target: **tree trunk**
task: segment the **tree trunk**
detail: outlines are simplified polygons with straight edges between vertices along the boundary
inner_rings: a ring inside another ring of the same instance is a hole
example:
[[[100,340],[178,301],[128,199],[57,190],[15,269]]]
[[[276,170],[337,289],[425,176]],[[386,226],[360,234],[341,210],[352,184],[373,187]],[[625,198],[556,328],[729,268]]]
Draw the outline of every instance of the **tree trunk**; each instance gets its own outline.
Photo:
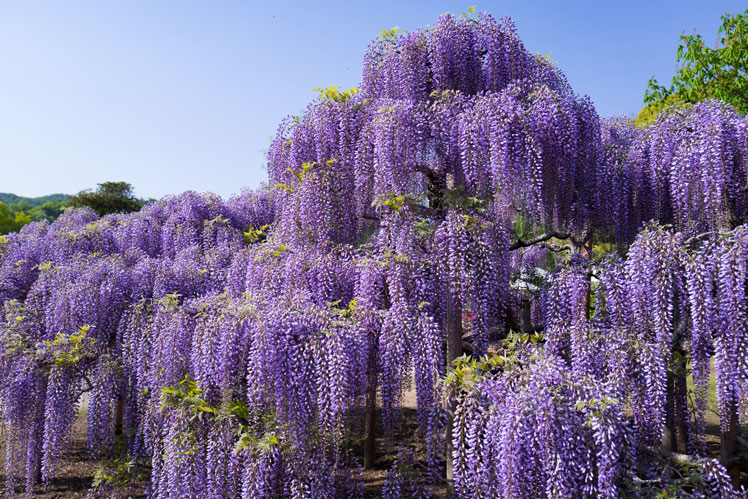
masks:
[[[376,460],[376,417],[377,395],[377,371],[378,345],[379,337],[375,334],[370,334],[370,343],[368,365],[368,385],[366,416],[365,428],[366,436],[364,446],[364,469],[371,469],[375,466]]]
[[[681,353],[677,367],[677,373],[674,381],[675,397],[675,411],[676,425],[678,433],[677,438],[677,444],[678,452],[684,454],[688,454],[688,424],[689,412],[687,402],[686,360],[685,355]]]
[[[375,466],[376,458],[376,388],[374,388],[374,395],[369,395],[368,400],[369,398],[366,417],[366,436],[364,450],[364,469],[371,469]]]
[[[520,314],[520,329],[523,334],[528,334],[532,331],[531,316],[531,302],[527,299],[522,299],[520,305],[521,309]]]
[[[677,452],[677,434],[675,416],[675,394],[673,377],[672,373],[668,373],[667,377],[666,398],[665,411],[666,409],[665,421],[665,425],[662,442],[663,449],[670,452]]]
[[[591,315],[591,295],[592,275],[592,271],[590,270],[586,273],[585,277],[587,281],[587,288],[584,297],[584,319],[589,320]],[[584,243],[583,255],[588,262],[592,259],[592,245],[590,239]]]
[[[462,340],[462,324],[461,307],[458,301],[449,293],[447,297],[446,304],[445,324],[447,345],[447,366],[452,367],[453,361],[463,355]],[[453,432],[453,417],[455,409],[455,399],[452,394],[448,394],[447,398],[448,402],[448,416],[446,436],[446,468],[447,490],[448,497],[453,497],[455,493],[454,487],[453,452],[452,436]]]
[[[376,458],[376,382],[370,382],[369,391],[367,398],[366,421],[365,427],[366,435],[364,450],[364,469],[371,469],[375,466]]]
[[[687,437],[688,433],[687,422],[689,415],[687,404],[686,353],[682,345],[685,328],[681,315],[679,287],[675,284],[673,299],[673,340],[671,358],[672,370],[667,374],[666,427],[663,442],[663,449],[673,452],[688,453]]]
[[[115,435],[118,436],[123,435],[123,418],[124,414],[123,407],[123,400],[122,396],[118,396],[115,403]]]
[[[738,407],[736,401],[732,401],[726,406],[727,416],[727,421],[723,421],[721,426],[725,426],[725,422],[728,428],[726,431],[722,431],[720,437],[720,453],[721,461],[732,481],[733,487],[737,490],[740,486],[740,465],[738,461],[737,437],[740,429],[738,418]]]

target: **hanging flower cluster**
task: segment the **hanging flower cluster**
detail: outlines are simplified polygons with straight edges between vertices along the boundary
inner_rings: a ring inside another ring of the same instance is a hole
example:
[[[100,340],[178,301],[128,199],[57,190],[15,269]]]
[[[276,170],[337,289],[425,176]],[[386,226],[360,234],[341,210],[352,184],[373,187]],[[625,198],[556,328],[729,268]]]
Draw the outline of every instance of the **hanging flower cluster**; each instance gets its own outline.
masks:
[[[748,346],[745,327],[748,308],[746,297],[748,258],[745,226],[726,232],[709,232],[693,237],[657,226],[649,226],[637,236],[624,261],[587,262],[587,269],[571,267],[560,269],[549,282],[544,294],[544,308],[549,347],[560,358],[564,358],[573,370],[580,370],[607,380],[615,390],[615,396],[629,403],[638,440],[642,446],[659,447],[667,430],[676,430],[686,447],[681,450],[703,454],[710,365],[713,359],[720,420],[724,430],[744,419],[747,371],[744,361]],[[694,387],[691,404],[685,386],[686,358],[690,361]],[[581,308],[585,293],[594,304],[591,320]],[[585,279],[585,272],[595,273],[594,280]],[[590,357],[596,361],[596,368],[590,369]]]
[[[672,223],[681,230],[694,234],[711,230],[728,230],[748,222],[748,192],[745,188],[748,178],[748,171],[745,166],[748,159],[748,121],[728,105],[719,101],[711,100],[690,107],[676,108],[661,115],[651,126],[635,130],[632,120],[616,119],[605,121],[603,128],[603,152],[599,161],[599,193],[606,202],[600,204],[601,214],[615,231],[617,242],[630,241],[642,223],[653,219],[665,224]]]

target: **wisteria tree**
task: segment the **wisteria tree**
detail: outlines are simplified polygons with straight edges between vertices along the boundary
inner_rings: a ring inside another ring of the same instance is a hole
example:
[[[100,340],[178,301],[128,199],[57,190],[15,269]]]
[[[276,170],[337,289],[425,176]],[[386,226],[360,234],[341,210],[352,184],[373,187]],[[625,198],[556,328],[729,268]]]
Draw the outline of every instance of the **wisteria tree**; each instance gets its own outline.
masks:
[[[269,150],[268,187],[227,200],[189,192],[148,205],[136,213],[98,217],[90,210],[69,211],[53,223],[33,223],[0,241],[0,401],[7,438],[8,491],[24,476],[28,495],[53,478],[81,402],[88,405],[88,449],[102,463],[90,496],[106,497],[117,492],[118,481],[146,478],[148,497],[363,497],[365,470],[382,465],[382,454],[396,455],[381,494],[385,497],[429,497],[445,487],[455,497],[635,497],[674,494],[691,497],[740,497],[740,424],[744,422],[748,371],[747,291],[748,139],[746,118],[718,100],[673,110],[641,130],[624,118],[600,119],[589,99],[575,95],[558,67],[525,49],[511,21],[471,13],[441,16],[434,26],[410,32],[386,30],[367,48],[360,90],[323,89],[302,114],[283,120]],[[722,445],[721,464],[709,456],[705,444],[710,366],[714,365]],[[417,432],[404,443],[403,396],[415,391]]]

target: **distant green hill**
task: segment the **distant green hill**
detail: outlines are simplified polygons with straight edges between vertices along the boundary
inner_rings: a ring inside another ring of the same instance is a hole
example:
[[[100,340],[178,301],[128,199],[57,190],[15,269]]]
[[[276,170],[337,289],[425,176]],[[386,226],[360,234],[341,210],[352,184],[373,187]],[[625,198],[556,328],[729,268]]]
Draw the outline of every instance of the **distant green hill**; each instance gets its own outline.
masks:
[[[0,202],[1,202],[7,205],[24,201],[28,202],[33,207],[42,205],[47,202],[57,202],[66,201],[70,197],[66,194],[54,194],[38,197],[25,197],[10,193],[0,193]]]

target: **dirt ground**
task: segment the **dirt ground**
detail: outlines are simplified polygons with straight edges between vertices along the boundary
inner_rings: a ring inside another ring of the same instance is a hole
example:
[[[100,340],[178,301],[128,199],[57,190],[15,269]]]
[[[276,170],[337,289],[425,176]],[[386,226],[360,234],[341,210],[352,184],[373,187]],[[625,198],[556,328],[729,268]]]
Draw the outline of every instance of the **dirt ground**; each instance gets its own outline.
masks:
[[[41,486],[32,497],[46,499],[74,499],[85,498],[90,487],[94,470],[95,462],[90,459],[86,445],[85,416],[80,415],[75,422],[71,444],[68,449],[55,478],[46,489],[42,490]],[[0,490],[4,491],[6,487],[5,464],[5,447],[4,436],[0,434]],[[16,494],[10,497],[21,499],[25,497],[24,486],[16,487]]]

